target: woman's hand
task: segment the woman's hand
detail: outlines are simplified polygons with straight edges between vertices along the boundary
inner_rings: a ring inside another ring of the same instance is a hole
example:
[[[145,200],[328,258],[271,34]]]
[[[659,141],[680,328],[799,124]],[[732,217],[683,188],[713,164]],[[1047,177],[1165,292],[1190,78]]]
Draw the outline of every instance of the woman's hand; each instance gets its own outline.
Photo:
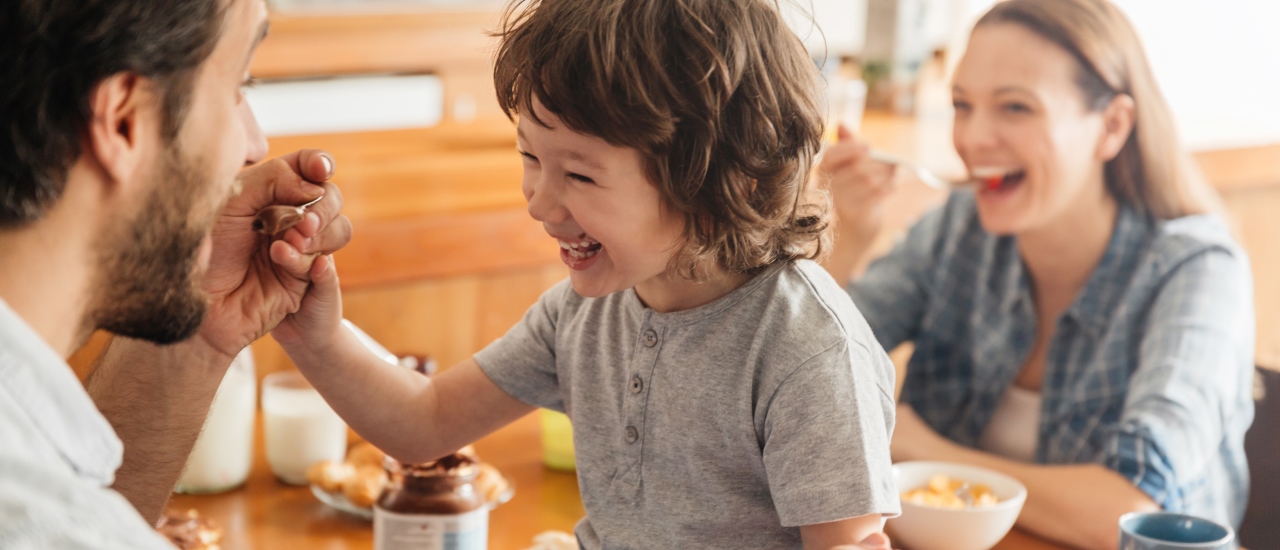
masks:
[[[836,221],[835,241],[832,254],[826,263],[827,268],[837,280],[843,282],[851,276],[854,269],[871,246],[883,224],[883,207],[886,199],[894,189],[894,166],[874,161],[870,157],[870,145],[859,140],[848,130],[842,126],[838,129],[839,141],[825,151],[818,168],[818,180],[831,191]]]
[[[886,198],[895,189],[894,180],[895,166],[870,159],[870,144],[860,140],[842,125],[838,131],[839,141],[827,149],[819,165],[820,181],[826,182],[830,189],[842,237],[853,239],[872,239],[878,231],[883,221],[883,206]]]

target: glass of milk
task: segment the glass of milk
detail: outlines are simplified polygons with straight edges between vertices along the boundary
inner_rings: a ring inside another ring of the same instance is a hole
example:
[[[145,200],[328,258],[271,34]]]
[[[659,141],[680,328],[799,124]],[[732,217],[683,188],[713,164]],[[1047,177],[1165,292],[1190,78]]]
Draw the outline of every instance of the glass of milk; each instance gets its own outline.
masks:
[[[314,463],[325,460],[341,461],[345,456],[348,427],[298,371],[285,371],[271,374],[263,379],[262,408],[264,419],[266,457],[272,472],[285,483],[296,485],[306,485],[306,469]]]
[[[227,491],[244,483],[249,472],[251,463],[256,394],[255,371],[251,349],[245,348],[233,361],[220,384],[203,427],[176,487],[176,491],[191,494],[214,493]]]

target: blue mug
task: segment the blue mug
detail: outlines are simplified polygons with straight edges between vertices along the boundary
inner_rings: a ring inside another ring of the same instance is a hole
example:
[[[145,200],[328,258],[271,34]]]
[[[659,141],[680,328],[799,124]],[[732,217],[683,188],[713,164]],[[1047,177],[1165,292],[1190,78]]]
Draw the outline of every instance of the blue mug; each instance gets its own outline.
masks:
[[[1123,515],[1119,521],[1120,530],[1119,543],[1119,550],[1229,550],[1234,548],[1234,532],[1232,528],[1204,518],[1180,514],[1159,512],[1155,513],[1136,512]]]

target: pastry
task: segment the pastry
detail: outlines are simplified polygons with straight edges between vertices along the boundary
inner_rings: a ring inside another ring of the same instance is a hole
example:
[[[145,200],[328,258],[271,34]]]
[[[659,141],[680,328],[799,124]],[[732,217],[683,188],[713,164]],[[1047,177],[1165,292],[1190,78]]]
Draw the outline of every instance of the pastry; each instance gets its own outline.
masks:
[[[353,505],[366,508],[371,507],[375,503],[382,492],[387,482],[387,475],[382,466],[366,465],[357,468],[353,474],[342,487],[343,494]]]
[[[353,446],[349,451],[345,461],[353,466],[357,468],[361,466],[369,465],[382,466],[385,453],[368,442],[361,442]]]
[[[560,531],[546,531],[534,537],[533,541],[535,545],[525,550],[577,550],[579,547],[576,538],[571,534]]]
[[[494,466],[487,463],[478,463],[479,471],[474,483],[478,491],[485,496],[485,502],[491,502],[497,500],[500,495],[508,489],[509,483]]]
[[[326,492],[336,492],[341,490],[343,485],[355,474],[355,467],[351,464],[345,462],[341,463],[327,460],[314,464],[307,469],[307,478],[309,482],[319,487]]]
[[[195,509],[190,509],[185,512],[168,511],[157,525],[157,531],[168,538],[179,550],[221,550],[220,544],[223,534],[222,528],[210,518],[201,517]]]
[[[456,454],[461,454],[466,456],[472,459],[473,461],[478,462],[478,456],[473,445],[467,445],[458,450]]]

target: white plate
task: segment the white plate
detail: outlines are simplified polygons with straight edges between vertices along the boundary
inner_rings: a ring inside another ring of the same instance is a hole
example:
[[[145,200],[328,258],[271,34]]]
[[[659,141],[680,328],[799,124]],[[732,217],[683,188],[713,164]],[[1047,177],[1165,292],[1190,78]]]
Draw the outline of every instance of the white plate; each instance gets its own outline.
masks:
[[[372,508],[359,507],[352,503],[340,492],[330,493],[325,491],[313,483],[310,487],[313,494],[322,502],[334,508],[370,521],[373,519],[373,512]]]
[[[357,506],[348,500],[341,492],[330,493],[323,490],[318,486],[313,484],[309,486],[313,494],[322,502],[336,509],[370,521],[373,519],[373,509]],[[507,478],[508,488],[487,504],[490,510],[511,500],[515,492],[514,484]]]

